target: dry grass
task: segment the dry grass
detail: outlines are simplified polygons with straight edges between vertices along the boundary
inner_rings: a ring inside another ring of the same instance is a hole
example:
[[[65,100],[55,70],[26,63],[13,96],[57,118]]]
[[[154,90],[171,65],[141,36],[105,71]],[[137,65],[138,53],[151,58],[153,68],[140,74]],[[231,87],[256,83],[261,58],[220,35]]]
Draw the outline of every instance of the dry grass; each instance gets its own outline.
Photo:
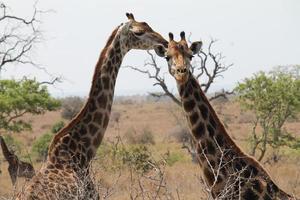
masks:
[[[181,199],[198,199],[202,195],[198,178],[200,172],[197,164],[192,163],[189,154],[183,149],[181,149],[181,145],[171,138],[168,133],[178,124],[179,119],[181,123],[185,123],[184,118],[180,119],[174,117],[174,112],[180,113],[179,108],[169,103],[139,103],[137,104],[117,104],[113,106],[113,112],[118,114],[118,120],[111,120],[105,136],[104,141],[113,141],[117,135],[123,136],[129,130],[133,128],[138,132],[142,132],[146,128],[153,134],[156,143],[150,147],[154,157],[157,158],[161,157],[167,153],[181,155],[181,159],[170,166],[166,164],[165,173],[166,181],[169,191],[175,196],[174,199],[178,199],[178,194]],[[272,165],[266,164],[264,166],[278,185],[284,190],[295,195],[300,196],[300,173],[299,169],[300,161],[300,153],[292,151],[288,151],[280,162]],[[242,111],[237,103],[230,102],[220,104],[216,102],[214,106],[223,121],[225,119],[228,130],[233,139],[246,153],[248,146],[245,140],[249,135],[251,130],[250,115],[241,115]],[[130,199],[130,179],[131,175],[128,169],[122,170],[121,177],[118,172],[103,170],[102,163],[95,161],[93,166],[96,173],[96,178],[103,186],[108,188],[113,187],[112,195],[109,199]],[[61,119],[60,112],[49,112],[41,116],[26,116],[26,119],[33,121],[33,131],[13,135],[23,143],[25,148],[22,153],[30,152],[31,143],[40,135],[51,129],[51,126]],[[3,159],[2,153],[0,153],[0,168],[2,172],[0,175],[0,197],[8,197],[14,192],[7,170],[7,164]],[[292,121],[287,124],[286,129],[300,136],[300,122]],[[41,163],[33,163],[36,169],[40,168]],[[23,184],[25,180],[21,179],[18,182],[18,186]],[[118,177],[118,184],[114,183]]]

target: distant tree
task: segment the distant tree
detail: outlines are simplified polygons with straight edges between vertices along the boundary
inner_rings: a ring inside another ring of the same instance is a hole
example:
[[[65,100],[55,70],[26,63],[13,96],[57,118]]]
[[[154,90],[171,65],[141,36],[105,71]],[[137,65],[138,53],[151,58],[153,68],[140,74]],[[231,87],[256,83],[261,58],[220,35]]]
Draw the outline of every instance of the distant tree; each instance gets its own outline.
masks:
[[[46,86],[41,84],[35,80],[30,80],[24,79],[19,81],[13,80],[0,80],[0,130],[7,130],[15,132],[19,132],[25,129],[31,129],[31,122],[27,121],[24,121],[21,117],[28,113],[33,114],[41,114],[47,111],[57,110],[60,106],[60,101],[57,100],[51,97],[48,91]]]
[[[246,79],[235,88],[239,95],[239,100],[241,104],[245,109],[253,111],[255,115],[255,119],[252,134],[252,147],[251,154],[258,157],[258,160],[261,161],[265,155],[268,146],[277,151],[281,146],[287,146],[293,148],[300,148],[300,140],[296,138],[286,131],[283,127],[287,120],[287,119],[295,117],[300,110],[300,81],[299,77],[289,71],[281,70],[283,68],[278,68],[270,73],[260,72],[251,77]],[[262,130],[258,129],[258,125],[261,125]],[[258,149],[260,154],[256,155]]]
[[[84,99],[78,96],[69,96],[71,97],[67,97],[61,100],[62,104],[62,110],[61,115],[64,119],[68,119],[69,120],[76,116],[76,115],[82,108],[84,104]]]

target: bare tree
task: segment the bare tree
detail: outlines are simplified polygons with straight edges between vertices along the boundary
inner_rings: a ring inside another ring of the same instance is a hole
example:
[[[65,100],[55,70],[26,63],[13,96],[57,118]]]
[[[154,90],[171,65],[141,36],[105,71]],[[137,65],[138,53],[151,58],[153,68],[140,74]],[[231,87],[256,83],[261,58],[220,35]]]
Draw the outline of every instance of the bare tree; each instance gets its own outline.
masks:
[[[0,26],[3,31],[1,31],[0,42],[0,72],[7,64],[29,64],[38,67],[40,66],[30,58],[30,53],[35,45],[35,44],[41,41],[42,37],[41,31],[39,29],[39,25],[40,23],[39,18],[41,13],[44,13],[44,11],[38,10],[35,4],[33,8],[33,13],[31,17],[27,19],[19,16],[13,15],[10,12],[11,9],[4,3],[0,2]]]
[[[196,59],[192,64],[191,71],[196,78],[201,80],[202,83],[201,86],[204,92],[207,93],[214,82],[215,82],[217,78],[222,77],[224,72],[226,72],[229,68],[233,66],[233,64],[228,64],[224,63],[224,58],[225,58],[221,52],[214,53],[213,48],[214,44],[218,41],[212,39],[209,44],[206,50],[202,50],[196,55]],[[144,64],[143,69],[133,66],[125,66],[126,68],[130,68],[143,74],[147,75],[150,80],[151,78],[154,82],[153,86],[158,86],[162,89],[162,93],[150,93],[151,95],[159,98],[165,96],[169,97],[179,106],[181,106],[181,101],[176,95],[175,96],[167,85],[165,81],[164,75],[162,71],[162,67],[157,63],[156,57],[153,52],[147,51],[149,57]],[[216,99],[221,97],[226,98],[230,94],[234,93],[231,91],[222,90],[222,91],[217,93],[209,99],[211,100]]]

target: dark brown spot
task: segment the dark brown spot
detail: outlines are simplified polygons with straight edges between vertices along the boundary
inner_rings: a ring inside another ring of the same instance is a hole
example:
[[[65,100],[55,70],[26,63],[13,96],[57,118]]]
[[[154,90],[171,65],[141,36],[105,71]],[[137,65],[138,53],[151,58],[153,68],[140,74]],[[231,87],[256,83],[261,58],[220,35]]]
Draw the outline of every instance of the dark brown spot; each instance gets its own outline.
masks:
[[[87,148],[90,146],[90,138],[84,137],[86,138],[82,138],[83,145]]]
[[[77,141],[81,140],[80,139],[80,136],[78,132],[76,131],[75,130],[72,134],[72,138],[76,140]],[[84,130],[86,134],[86,132],[85,127],[81,127],[81,128],[80,132],[83,133],[84,133]]]
[[[223,146],[224,142],[223,136],[221,134],[217,134],[216,139],[216,141],[219,146]]]
[[[109,77],[105,76],[103,76],[102,79],[103,88],[106,90],[108,90],[109,89],[110,81]]]
[[[87,153],[87,158],[89,162],[92,158],[94,153],[92,149],[89,149]]]
[[[194,95],[195,99],[199,102],[200,101],[202,101],[202,99],[198,91],[194,91]]]
[[[196,123],[199,117],[198,113],[197,112],[193,112],[189,117],[190,121],[192,125]]]
[[[93,137],[95,135],[98,129],[93,123],[92,123],[88,125],[89,132]]]
[[[202,103],[199,107],[200,110],[203,118],[204,119],[206,120],[208,116],[208,108],[203,104]]]
[[[205,129],[204,124],[203,122],[199,122],[192,130],[192,132],[196,139],[200,139],[205,133]]]
[[[90,101],[88,103],[89,107],[89,111],[92,112],[95,110],[96,110],[95,100],[92,98],[88,100]]]
[[[91,121],[91,116],[92,115],[88,114],[83,118],[83,122],[87,124]]]
[[[102,118],[103,116],[101,112],[95,112],[94,115],[94,119],[92,119],[96,122],[102,123],[100,122],[102,122]]]
[[[96,138],[94,139],[93,144],[95,147],[98,147],[100,144],[102,140],[103,135],[102,134],[98,134]]]
[[[195,102],[192,98],[191,100],[187,100],[183,102],[183,106],[186,112],[189,112],[193,110],[195,106]]]
[[[210,137],[213,138],[214,134],[215,134],[215,130],[213,128],[210,124],[207,124],[207,129]]]
[[[84,158],[82,155],[80,161],[80,165],[81,167],[85,166],[86,162],[85,156]]]
[[[253,188],[258,192],[261,193],[263,192],[263,188],[262,188],[260,183],[259,180],[254,180],[252,184]]]
[[[57,163],[56,165],[55,163],[55,168],[60,169],[60,170],[63,169],[63,165]]]
[[[252,174],[255,176],[258,174],[258,171],[254,166],[250,165],[249,168]]]
[[[107,104],[107,98],[106,94],[102,93],[97,99],[99,107],[102,108],[106,108]]]
[[[278,187],[273,183],[272,182],[267,184],[267,189],[268,193],[273,194],[279,191]]]
[[[53,164],[49,164],[47,167],[47,169],[54,169],[54,165]]]
[[[212,115],[209,115],[209,121],[213,128],[216,129],[217,127],[217,125]]]
[[[63,143],[68,144],[70,140],[70,137],[69,136],[65,136],[63,139]]]
[[[192,84],[188,84],[185,89],[184,92],[183,96],[184,95],[183,97],[185,98],[189,98],[188,97],[193,94],[193,89],[191,85]]]
[[[243,198],[246,200],[256,200],[260,197],[254,193],[251,189],[247,189],[243,195]]]
[[[76,148],[76,144],[73,139],[72,141],[71,139],[70,145],[69,146],[71,151],[75,152]]]
[[[211,186],[214,182],[215,179],[213,174],[211,170],[208,168],[204,168],[204,175],[207,181],[209,186]]]
[[[214,155],[216,151],[216,150],[213,143],[211,141],[207,140],[206,142],[208,154],[210,154]]]
[[[80,128],[80,135],[84,135],[87,134],[87,130],[85,126],[85,125],[82,124]]]

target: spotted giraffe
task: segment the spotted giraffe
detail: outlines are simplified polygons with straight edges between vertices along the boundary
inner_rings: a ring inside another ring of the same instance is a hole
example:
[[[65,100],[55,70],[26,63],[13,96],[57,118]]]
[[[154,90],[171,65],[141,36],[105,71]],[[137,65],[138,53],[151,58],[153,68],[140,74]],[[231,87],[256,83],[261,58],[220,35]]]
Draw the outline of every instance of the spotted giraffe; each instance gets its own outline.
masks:
[[[78,115],[65,127],[60,132],[56,134],[49,147],[48,156],[46,162],[24,191],[20,193],[18,199],[38,199],[42,200],[49,199],[62,199],[66,200],[73,199],[99,199],[99,195],[91,178],[89,171],[89,166],[101,142],[108,124],[114,95],[114,88],[117,76],[122,60],[126,53],[132,49],[140,49],[144,50],[153,49],[155,45],[161,44],[166,46],[168,42],[159,34],[153,30],[147,23],[136,21],[133,15],[127,13],[126,15],[129,21],[119,26],[113,31],[100,55],[94,74],[90,93],[87,102]]]
[[[17,177],[23,177],[29,180],[35,175],[35,171],[32,165],[29,163],[19,160],[17,156],[13,152],[9,150],[2,136],[0,136],[0,142],[2,150],[4,157],[8,162],[8,171],[13,185],[15,185],[16,181],[17,181]]]
[[[180,32],[181,40],[178,42],[175,41],[172,33],[169,34],[169,40],[168,49],[162,46],[158,46],[154,49],[158,55],[166,58],[170,73],[176,80],[184,112],[188,122],[189,128],[197,145],[197,156],[206,185],[209,187],[211,195],[213,199],[230,199],[253,200],[275,200],[279,199],[284,200],[291,199],[291,196],[279,189],[264,168],[253,158],[244,153],[234,142],[229,135],[206,97],[199,84],[190,71],[192,57],[200,51],[203,42],[193,42],[189,48],[185,38],[185,32]]]

